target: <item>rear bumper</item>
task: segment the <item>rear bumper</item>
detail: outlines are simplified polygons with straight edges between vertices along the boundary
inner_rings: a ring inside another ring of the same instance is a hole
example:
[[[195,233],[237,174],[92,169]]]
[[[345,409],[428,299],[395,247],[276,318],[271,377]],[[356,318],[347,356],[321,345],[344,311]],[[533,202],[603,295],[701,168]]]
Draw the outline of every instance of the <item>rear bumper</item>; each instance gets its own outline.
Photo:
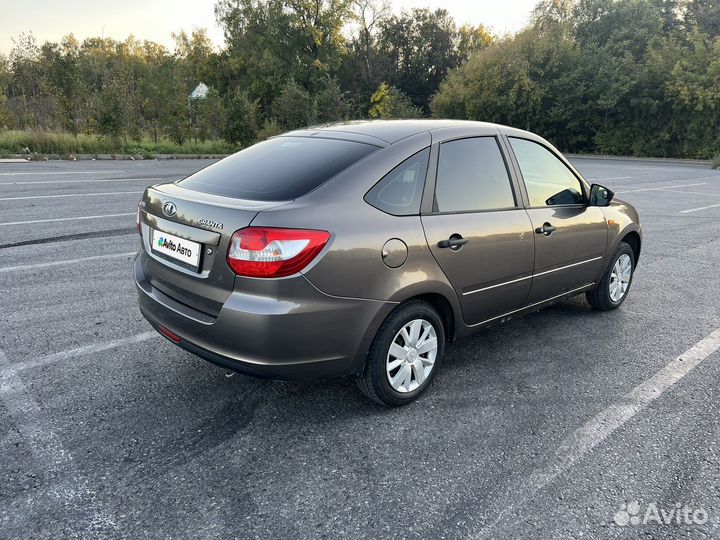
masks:
[[[147,256],[141,251],[135,262],[134,268],[140,311],[155,329],[162,326],[181,338],[177,345],[217,365],[251,375],[280,379],[293,379],[341,376],[361,372],[375,331],[396,304],[366,300],[331,297],[319,291],[302,276],[276,280],[240,279],[216,318],[198,311],[152,286],[143,269],[142,258]]]

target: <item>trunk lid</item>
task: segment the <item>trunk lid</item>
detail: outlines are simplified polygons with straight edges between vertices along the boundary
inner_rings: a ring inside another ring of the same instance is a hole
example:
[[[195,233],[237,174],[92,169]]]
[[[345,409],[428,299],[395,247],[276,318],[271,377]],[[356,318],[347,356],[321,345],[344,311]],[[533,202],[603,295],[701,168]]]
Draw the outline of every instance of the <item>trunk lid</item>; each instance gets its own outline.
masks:
[[[145,255],[143,259],[143,269],[151,285],[175,300],[208,315],[216,317],[233,289],[236,276],[226,262],[226,254],[231,236],[237,230],[248,226],[260,211],[282,205],[288,202],[249,201],[209,194],[184,188],[174,183],[168,183],[146,188],[141,204],[141,226]]]

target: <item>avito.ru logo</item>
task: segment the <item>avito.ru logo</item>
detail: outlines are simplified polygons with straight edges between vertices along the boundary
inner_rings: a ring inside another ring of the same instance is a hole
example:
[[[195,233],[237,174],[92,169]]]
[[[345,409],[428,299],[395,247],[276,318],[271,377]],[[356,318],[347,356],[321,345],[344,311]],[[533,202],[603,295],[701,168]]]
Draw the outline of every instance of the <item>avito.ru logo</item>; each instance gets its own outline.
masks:
[[[676,503],[673,507],[668,510],[659,506],[653,502],[649,503],[643,512],[641,512],[641,505],[636,501],[631,501],[626,504],[622,504],[618,512],[615,513],[613,519],[616,525],[623,527],[630,525],[646,525],[651,523],[669,525],[673,524],[680,525],[684,524],[689,525],[704,525],[708,520],[708,513],[702,508],[692,508],[686,504]]]
[[[163,237],[159,237],[158,242],[158,247],[166,248],[172,251],[188,257],[192,257],[192,250],[180,244],[176,244],[170,240]]]
[[[160,237],[158,240],[158,246],[161,247],[169,249],[175,252],[177,248],[175,244],[170,240],[163,238],[165,237]]]

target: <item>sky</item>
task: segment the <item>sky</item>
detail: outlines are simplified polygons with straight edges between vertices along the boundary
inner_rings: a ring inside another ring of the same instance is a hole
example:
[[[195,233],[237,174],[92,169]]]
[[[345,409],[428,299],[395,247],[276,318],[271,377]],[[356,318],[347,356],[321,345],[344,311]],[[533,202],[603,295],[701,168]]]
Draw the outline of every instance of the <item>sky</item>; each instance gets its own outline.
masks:
[[[191,31],[195,27],[205,27],[214,43],[219,46],[223,41],[222,32],[216,24],[213,11],[215,0],[31,0],[24,2],[16,0],[0,0],[0,53],[8,53],[12,47],[12,37],[24,32],[32,32],[40,43],[46,41],[59,41],[65,34],[72,33],[79,39],[92,36],[103,36],[121,40],[132,34],[139,39],[147,39],[161,43],[171,49],[173,44],[171,33],[181,30]],[[527,23],[529,15],[537,0],[391,0],[391,6],[394,12],[415,7],[446,8],[458,23],[482,24],[499,34],[517,31]]]

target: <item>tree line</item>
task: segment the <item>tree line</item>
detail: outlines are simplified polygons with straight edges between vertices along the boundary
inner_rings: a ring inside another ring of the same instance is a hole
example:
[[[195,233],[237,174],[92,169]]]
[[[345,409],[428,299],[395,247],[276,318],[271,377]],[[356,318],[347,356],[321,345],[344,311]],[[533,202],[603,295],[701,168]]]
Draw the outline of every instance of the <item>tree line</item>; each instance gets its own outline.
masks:
[[[225,35],[225,47],[215,48],[203,29],[174,34],[174,49],[132,37],[122,41],[96,37],[79,41],[71,33],[58,42],[38,43],[31,34],[18,35],[8,56],[0,56],[0,129],[62,131],[75,135],[91,133],[120,145],[130,140],[171,140],[180,145],[193,141],[222,140],[239,147],[284,131],[312,124],[355,118],[416,118],[428,116],[475,119],[508,124],[541,133],[566,151],[667,156],[708,157],[720,150],[720,3],[715,0],[542,0],[535,9],[529,26],[513,36],[493,36],[482,26],[458,25],[446,10],[415,9],[394,15],[383,0],[219,0],[214,9]],[[189,96],[201,81],[209,88],[200,98]]]
[[[0,126],[17,129],[63,130],[72,133],[94,133],[115,140],[166,137],[180,144],[190,140],[223,139],[243,146],[278,132],[317,123],[364,117],[418,117],[430,115],[429,101],[448,71],[464,63],[472,53],[493,40],[483,27],[458,26],[445,10],[414,9],[394,16],[386,5],[372,0],[219,0],[214,11],[225,33],[226,46],[218,51],[203,29],[173,34],[175,45],[172,51],[161,45],[131,37],[121,42],[105,38],[91,38],[80,41],[70,34],[57,43],[38,44],[31,34],[18,36],[8,57],[0,57]],[[209,89],[205,97],[190,99],[190,92],[202,81]]]
[[[430,104],[433,114],[442,117],[488,119],[541,133],[565,151],[676,157],[707,158],[720,153],[720,3],[716,0],[544,0],[535,8],[530,26],[515,36],[504,39],[473,55],[465,64],[451,71]]]

